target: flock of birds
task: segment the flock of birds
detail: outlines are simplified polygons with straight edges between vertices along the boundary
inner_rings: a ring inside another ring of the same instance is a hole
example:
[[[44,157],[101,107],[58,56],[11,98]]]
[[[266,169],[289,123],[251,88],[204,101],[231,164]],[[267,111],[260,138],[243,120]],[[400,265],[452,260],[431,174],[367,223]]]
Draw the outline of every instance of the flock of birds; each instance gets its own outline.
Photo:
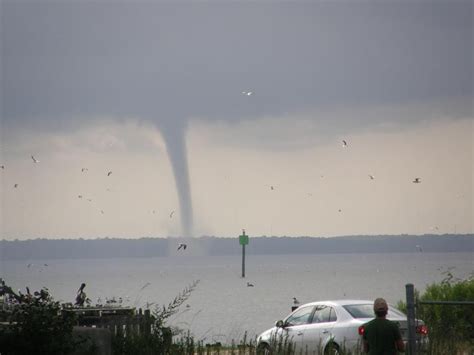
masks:
[[[240,92],[242,96],[249,97],[254,95],[254,91],[246,90]],[[344,149],[349,149],[350,146],[348,141],[344,138],[341,142]],[[93,199],[89,197],[85,198],[83,194],[78,194],[77,198],[86,200],[92,203]],[[417,184],[421,184],[421,177],[414,177],[411,183]],[[33,155],[31,155],[31,159],[34,165],[40,163],[40,160]],[[372,174],[368,174],[368,178],[373,181],[377,178]],[[13,189],[18,189],[20,186],[18,182],[13,183]],[[81,170],[82,173],[86,173],[90,170],[86,167],[82,167]],[[176,211],[172,210],[169,214],[169,218],[172,219]],[[277,190],[277,187],[274,185],[270,185],[270,190],[273,191]],[[111,171],[107,171],[106,176],[108,177],[112,176],[113,172]],[[6,170],[6,165],[0,165],[1,170]],[[99,209],[100,214],[105,214],[105,211],[103,209]],[[156,215],[156,210],[152,210],[151,213]],[[342,213],[342,209],[340,207],[337,212]],[[181,246],[180,246],[178,250],[186,248]],[[312,196],[311,192],[306,194],[309,196]],[[321,177],[325,177],[322,174]],[[111,191],[108,188],[107,191]]]
[[[342,139],[342,147],[347,149],[349,146],[348,140]],[[411,183],[417,184],[421,183],[421,177],[415,177]],[[31,155],[31,159],[34,164],[37,164],[41,162],[33,155]],[[253,91],[242,91],[242,95],[249,96],[253,95]],[[89,169],[85,167],[81,168],[81,173],[85,173],[89,171]],[[368,174],[369,180],[375,180],[375,176],[372,174]],[[169,218],[171,219],[175,213],[175,210],[172,210],[169,214]],[[276,188],[275,185],[270,185],[270,190],[275,192]],[[109,170],[106,174],[107,178],[111,176],[113,172]],[[19,187],[19,183],[14,183],[13,188],[16,189]],[[181,244],[177,250],[186,249]],[[86,198],[87,202],[93,202],[92,198]],[[3,171],[5,169],[5,165],[0,165],[0,167]],[[77,197],[82,200],[84,196],[80,194]],[[100,209],[100,214],[105,214],[104,210]],[[342,213],[342,209],[340,207],[337,212]],[[154,214],[157,212],[153,209],[152,212]],[[312,196],[312,194],[308,192],[308,196]],[[109,191],[111,189],[106,189]],[[323,177],[323,175],[320,176]]]
[[[83,199],[83,198],[89,202],[93,202],[93,199],[89,197],[85,198],[83,194],[78,194],[77,197],[79,199]],[[40,160],[38,159],[33,155],[30,155],[31,159],[34,164],[36,164],[40,163]],[[90,170],[84,166],[81,170],[82,173],[86,173]],[[14,189],[18,189],[20,185],[18,184],[20,183],[14,183],[13,186]],[[174,212],[175,214],[175,210],[172,210],[169,215],[169,218],[173,218]],[[6,165],[4,164],[3,163],[0,167],[1,170],[6,170]],[[107,177],[110,177],[113,173],[112,171],[108,171],[106,174]],[[105,214],[104,210],[100,209],[100,214]],[[155,214],[157,210],[152,210],[152,213]],[[108,187],[106,191],[111,191]]]

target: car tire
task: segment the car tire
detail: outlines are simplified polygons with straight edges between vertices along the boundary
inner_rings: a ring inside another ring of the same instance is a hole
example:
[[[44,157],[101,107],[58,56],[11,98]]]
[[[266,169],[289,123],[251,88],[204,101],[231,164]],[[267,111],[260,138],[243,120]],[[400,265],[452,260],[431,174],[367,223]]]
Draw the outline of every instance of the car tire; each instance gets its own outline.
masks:
[[[271,355],[272,353],[271,349],[268,343],[262,343],[258,345],[257,350],[257,355]]]
[[[332,343],[332,342],[326,346],[324,351],[324,355],[343,355],[343,354],[336,343]]]

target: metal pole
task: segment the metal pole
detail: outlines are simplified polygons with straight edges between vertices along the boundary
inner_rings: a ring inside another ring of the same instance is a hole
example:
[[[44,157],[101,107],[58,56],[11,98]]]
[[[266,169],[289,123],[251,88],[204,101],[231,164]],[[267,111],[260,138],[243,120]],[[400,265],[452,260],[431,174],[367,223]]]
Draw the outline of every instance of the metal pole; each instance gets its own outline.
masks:
[[[242,247],[242,278],[245,278],[245,244],[243,244]]]
[[[415,315],[415,305],[414,288],[414,284],[406,284],[406,293],[407,315],[408,339],[408,355],[416,355],[416,350]]]

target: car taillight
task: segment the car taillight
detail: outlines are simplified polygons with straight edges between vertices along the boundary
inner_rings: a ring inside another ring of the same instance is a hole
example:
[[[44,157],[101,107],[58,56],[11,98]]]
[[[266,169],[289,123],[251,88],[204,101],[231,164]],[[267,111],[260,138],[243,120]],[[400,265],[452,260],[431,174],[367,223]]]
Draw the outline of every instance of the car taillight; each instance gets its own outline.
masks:
[[[360,327],[359,325],[358,331],[359,335],[363,335],[365,331],[365,329],[363,325],[361,325]]]
[[[422,335],[427,335],[428,333],[428,327],[425,325],[418,325],[416,328],[416,333]]]

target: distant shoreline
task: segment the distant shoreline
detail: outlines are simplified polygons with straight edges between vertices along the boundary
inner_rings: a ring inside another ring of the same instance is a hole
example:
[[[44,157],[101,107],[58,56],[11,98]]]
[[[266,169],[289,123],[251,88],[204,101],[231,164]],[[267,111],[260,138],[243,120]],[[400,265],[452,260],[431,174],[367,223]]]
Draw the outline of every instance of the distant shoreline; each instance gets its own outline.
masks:
[[[65,259],[80,259],[156,257],[182,254],[192,256],[224,256],[241,255],[241,248],[237,237],[229,238],[204,236],[197,238],[145,238],[135,239],[113,238],[83,239],[56,239],[0,240],[0,260]],[[337,254],[358,253],[362,254],[379,253],[435,253],[458,252],[474,253],[474,234],[455,235],[446,234],[444,235],[393,235],[371,236],[311,237],[250,237],[250,243],[246,247],[246,254],[251,255],[317,254]],[[184,251],[177,251],[177,244],[184,241],[189,247]]]

